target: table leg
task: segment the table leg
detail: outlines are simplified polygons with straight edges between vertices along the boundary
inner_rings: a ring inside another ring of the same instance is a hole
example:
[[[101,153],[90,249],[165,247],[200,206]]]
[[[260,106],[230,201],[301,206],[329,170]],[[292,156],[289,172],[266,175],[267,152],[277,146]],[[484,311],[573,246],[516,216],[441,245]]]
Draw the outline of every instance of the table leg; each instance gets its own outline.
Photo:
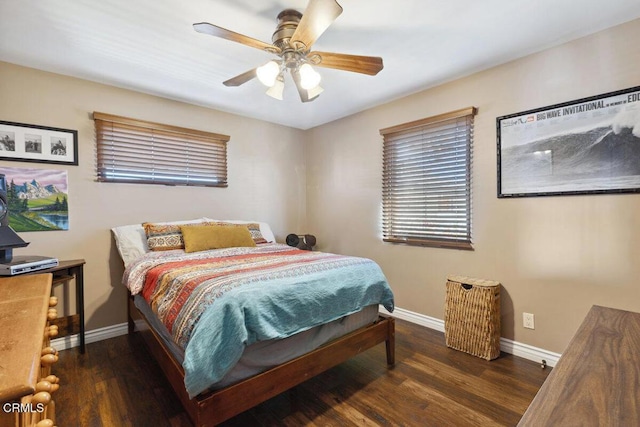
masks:
[[[83,274],[83,270],[82,266],[72,268],[75,278],[76,288],[76,304],[77,310],[79,317],[79,324],[80,332],[79,330],[80,346],[80,353],[83,354],[85,353],[85,331],[84,308],[84,291]]]

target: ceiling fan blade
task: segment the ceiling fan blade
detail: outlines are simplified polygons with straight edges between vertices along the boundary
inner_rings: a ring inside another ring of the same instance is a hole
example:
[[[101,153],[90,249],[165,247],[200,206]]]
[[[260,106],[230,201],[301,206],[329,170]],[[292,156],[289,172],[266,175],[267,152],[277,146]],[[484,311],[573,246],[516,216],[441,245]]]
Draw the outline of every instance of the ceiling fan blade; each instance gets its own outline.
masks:
[[[374,57],[325,52],[312,51],[306,56],[311,59],[314,65],[321,67],[330,68],[359,73],[370,75],[375,75],[383,69],[383,60],[379,57]],[[316,63],[314,56],[319,57],[320,62]]]
[[[343,11],[342,7],[334,0],[310,0],[308,5],[291,39],[290,43],[295,47],[295,42],[300,42],[304,44],[306,50],[310,49],[312,45],[336,19]]]
[[[257,76],[256,72],[256,68],[255,68],[232,78],[222,83],[226,86],[231,87],[236,87],[241,85],[249,81]]]
[[[310,99],[308,90],[304,89],[301,84],[301,78],[298,69],[291,69],[291,75],[294,81],[300,97],[301,101],[305,103],[315,100],[319,94]]]
[[[217,26],[206,22],[192,24],[196,32],[206,34],[225,39],[239,43],[262,50],[275,53],[279,53],[280,49],[272,45],[250,37]]]

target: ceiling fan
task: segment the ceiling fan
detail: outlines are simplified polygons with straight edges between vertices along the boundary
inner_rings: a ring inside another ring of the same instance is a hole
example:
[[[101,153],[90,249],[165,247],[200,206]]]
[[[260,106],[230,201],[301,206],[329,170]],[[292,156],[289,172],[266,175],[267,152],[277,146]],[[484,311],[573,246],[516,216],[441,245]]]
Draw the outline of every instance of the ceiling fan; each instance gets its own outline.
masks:
[[[275,54],[278,58],[223,82],[227,86],[240,86],[256,77],[269,88],[267,94],[279,100],[283,100],[284,76],[288,70],[292,77],[302,102],[308,102],[316,99],[323,90],[320,86],[320,74],[314,70],[313,66],[343,70],[375,76],[383,67],[383,58],[316,51],[311,51],[312,45],[343,11],[342,7],[334,0],[310,0],[304,14],[292,9],[286,9],[277,15],[278,24],[272,38],[272,45],[248,36],[240,34],[206,22],[193,24],[194,29],[198,32],[222,38]]]

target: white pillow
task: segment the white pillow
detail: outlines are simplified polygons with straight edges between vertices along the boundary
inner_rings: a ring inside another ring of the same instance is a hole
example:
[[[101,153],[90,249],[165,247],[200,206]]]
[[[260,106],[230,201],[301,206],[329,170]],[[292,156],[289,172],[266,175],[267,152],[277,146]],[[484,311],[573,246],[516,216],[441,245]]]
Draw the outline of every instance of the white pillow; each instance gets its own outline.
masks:
[[[150,251],[147,244],[147,237],[141,223],[139,224],[127,225],[112,228],[118,251],[124,263],[125,267],[130,263],[141,256]],[[201,223],[205,221],[205,218],[199,218],[199,219],[184,221],[161,222],[153,223],[166,225],[181,224],[186,224]]]
[[[268,223],[256,221],[232,220],[220,220],[208,218],[205,217],[204,220],[214,222],[224,222],[236,224],[244,224],[255,223],[259,224],[261,233],[267,242],[271,243],[275,243],[275,237]]]

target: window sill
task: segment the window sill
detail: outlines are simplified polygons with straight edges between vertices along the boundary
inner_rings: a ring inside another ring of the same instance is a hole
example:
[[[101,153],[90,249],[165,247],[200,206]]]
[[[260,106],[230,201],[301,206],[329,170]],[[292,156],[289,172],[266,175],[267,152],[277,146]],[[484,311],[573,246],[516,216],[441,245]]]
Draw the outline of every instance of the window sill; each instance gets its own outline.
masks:
[[[386,238],[382,241],[399,244],[404,244],[412,246],[421,246],[448,249],[466,250],[473,251],[474,249],[470,242],[465,242],[445,241],[433,239],[410,239],[390,238]]]

